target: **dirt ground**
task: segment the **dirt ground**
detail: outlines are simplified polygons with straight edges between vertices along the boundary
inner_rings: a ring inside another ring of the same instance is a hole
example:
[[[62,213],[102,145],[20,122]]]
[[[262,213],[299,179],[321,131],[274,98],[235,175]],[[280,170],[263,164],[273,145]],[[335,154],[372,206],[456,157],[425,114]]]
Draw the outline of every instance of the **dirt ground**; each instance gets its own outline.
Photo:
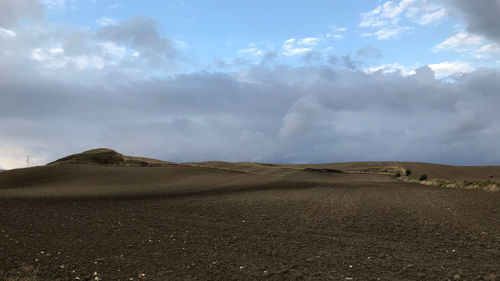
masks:
[[[145,280],[500,280],[500,192],[443,188],[400,182],[388,176],[370,175],[321,174],[314,177],[331,178],[331,184],[320,184],[312,180],[295,185],[290,182],[274,182],[242,188],[227,186],[221,189],[204,189],[197,192],[152,194],[144,194],[86,197],[46,197],[22,198],[0,197],[0,271],[8,271],[24,265],[38,266],[38,280],[137,280],[140,273],[145,274]],[[304,173],[293,179],[307,178]],[[9,177],[9,183],[17,182]]]

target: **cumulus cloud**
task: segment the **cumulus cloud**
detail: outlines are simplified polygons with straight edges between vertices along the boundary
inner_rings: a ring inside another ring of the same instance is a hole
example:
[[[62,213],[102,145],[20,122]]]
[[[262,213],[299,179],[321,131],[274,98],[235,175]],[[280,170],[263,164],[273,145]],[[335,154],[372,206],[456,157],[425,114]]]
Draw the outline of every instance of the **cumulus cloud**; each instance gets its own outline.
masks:
[[[327,162],[361,160],[410,160],[466,164],[487,164],[500,162],[500,152],[494,147],[500,135],[498,110],[500,85],[497,70],[480,69],[457,76],[454,83],[438,81],[431,66],[418,69],[412,74],[404,75],[400,72],[365,72],[356,67],[321,66],[311,67],[294,67],[283,65],[246,67],[232,73],[203,72],[152,79],[146,79],[111,68],[96,70],[57,68],[41,72],[36,69],[37,62],[29,59],[24,61],[1,59],[0,69],[16,69],[27,75],[8,73],[0,76],[2,99],[0,106],[0,142],[2,146],[2,168],[11,168],[22,164],[26,154],[30,154],[35,164],[42,164],[68,154],[94,147],[111,147],[125,153],[176,161],[226,160],[241,161],[290,162]],[[51,55],[61,55],[61,49],[48,50]]]
[[[430,64],[429,67],[435,72],[436,76],[440,77],[444,77],[456,74],[470,72],[474,70],[472,66],[465,62],[457,61],[450,62],[446,61],[447,62],[443,62],[435,64]]]
[[[175,42],[172,40],[161,35],[158,28],[158,23],[152,18],[141,16],[136,16],[114,25],[108,25],[101,28],[97,33],[97,38],[111,41],[128,46],[140,52],[142,57],[146,58],[151,65],[156,65],[167,62],[175,58],[179,58],[180,54],[175,47]]]
[[[293,38],[286,40],[283,44],[282,49],[283,47],[283,55],[288,56],[293,56],[305,53],[312,50],[312,48],[310,47],[304,47],[307,46],[302,40],[306,40],[307,38],[300,40],[299,39],[298,45],[302,45],[301,46],[297,46],[296,47],[297,43],[295,38]]]
[[[446,39],[434,47],[434,51],[447,50],[469,50],[472,48],[476,47],[481,44],[485,41],[484,37],[472,34],[465,32],[460,32]]]

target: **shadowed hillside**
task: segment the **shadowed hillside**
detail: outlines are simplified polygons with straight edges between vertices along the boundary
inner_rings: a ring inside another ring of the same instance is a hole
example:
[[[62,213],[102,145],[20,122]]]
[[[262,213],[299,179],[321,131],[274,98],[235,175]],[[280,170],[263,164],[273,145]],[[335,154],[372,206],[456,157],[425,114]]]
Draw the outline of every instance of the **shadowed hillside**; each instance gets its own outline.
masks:
[[[213,192],[232,192],[240,190],[268,188],[292,188],[312,186],[334,186],[340,183],[352,185],[367,183],[398,181],[392,176],[412,171],[409,180],[416,181],[422,175],[427,175],[430,180],[439,179],[447,182],[426,181],[421,183],[445,186],[464,187],[466,181],[494,181],[500,174],[500,166],[476,167],[464,167],[422,163],[402,162],[357,162],[322,164],[275,164],[244,162],[229,162],[215,161],[192,163],[176,163],[146,158],[127,156],[110,149],[99,148],[68,156],[43,166],[5,171],[0,176],[0,196],[26,196],[30,197],[75,196],[110,196],[158,194],[177,194]],[[484,183],[469,183],[468,187],[480,186]]]

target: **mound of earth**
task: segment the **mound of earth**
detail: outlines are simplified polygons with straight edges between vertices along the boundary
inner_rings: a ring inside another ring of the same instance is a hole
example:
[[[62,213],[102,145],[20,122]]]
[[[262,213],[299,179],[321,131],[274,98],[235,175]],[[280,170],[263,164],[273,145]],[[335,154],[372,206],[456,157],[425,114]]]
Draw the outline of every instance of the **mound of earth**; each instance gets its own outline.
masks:
[[[156,166],[163,166],[171,163],[154,159],[130,156],[126,156],[111,149],[103,148],[99,148],[86,151],[81,153],[70,155],[47,164],[48,165],[75,164],[89,164],[100,165],[123,166],[141,167]]]

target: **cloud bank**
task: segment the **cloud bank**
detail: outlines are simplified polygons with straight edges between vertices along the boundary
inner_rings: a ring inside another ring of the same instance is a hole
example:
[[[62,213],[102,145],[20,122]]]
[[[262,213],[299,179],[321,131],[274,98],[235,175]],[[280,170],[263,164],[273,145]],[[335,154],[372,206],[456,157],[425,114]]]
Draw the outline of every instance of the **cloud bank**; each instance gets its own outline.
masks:
[[[186,57],[176,46],[174,40],[161,34],[155,20],[145,17],[135,17],[116,23],[110,23],[93,30],[50,24],[43,19],[43,10],[36,1],[2,1],[0,14],[0,42],[0,168],[24,167],[26,153],[30,154],[33,164],[43,164],[69,154],[96,147],[111,147],[125,154],[146,156],[173,161],[221,160],[300,163],[369,160],[401,160],[464,164],[500,164],[500,151],[497,144],[500,137],[500,72],[496,69],[473,69],[456,63],[436,64],[404,72],[396,66],[387,71],[382,68],[367,70],[361,68],[362,63],[348,56],[331,56],[311,66],[293,66],[274,62],[267,54],[257,55],[263,63],[243,66],[229,72],[213,72],[201,71],[184,74],[169,73]],[[285,42],[284,50],[307,59],[306,49],[318,42],[313,37]],[[467,68],[467,72],[441,81],[437,72],[451,67]],[[375,48],[368,46],[357,51],[355,59],[381,56]],[[471,17],[470,24],[485,36],[495,39],[495,31],[481,28]],[[36,30],[20,23],[20,18],[40,21]],[[397,16],[401,15],[396,6],[390,6]]]

